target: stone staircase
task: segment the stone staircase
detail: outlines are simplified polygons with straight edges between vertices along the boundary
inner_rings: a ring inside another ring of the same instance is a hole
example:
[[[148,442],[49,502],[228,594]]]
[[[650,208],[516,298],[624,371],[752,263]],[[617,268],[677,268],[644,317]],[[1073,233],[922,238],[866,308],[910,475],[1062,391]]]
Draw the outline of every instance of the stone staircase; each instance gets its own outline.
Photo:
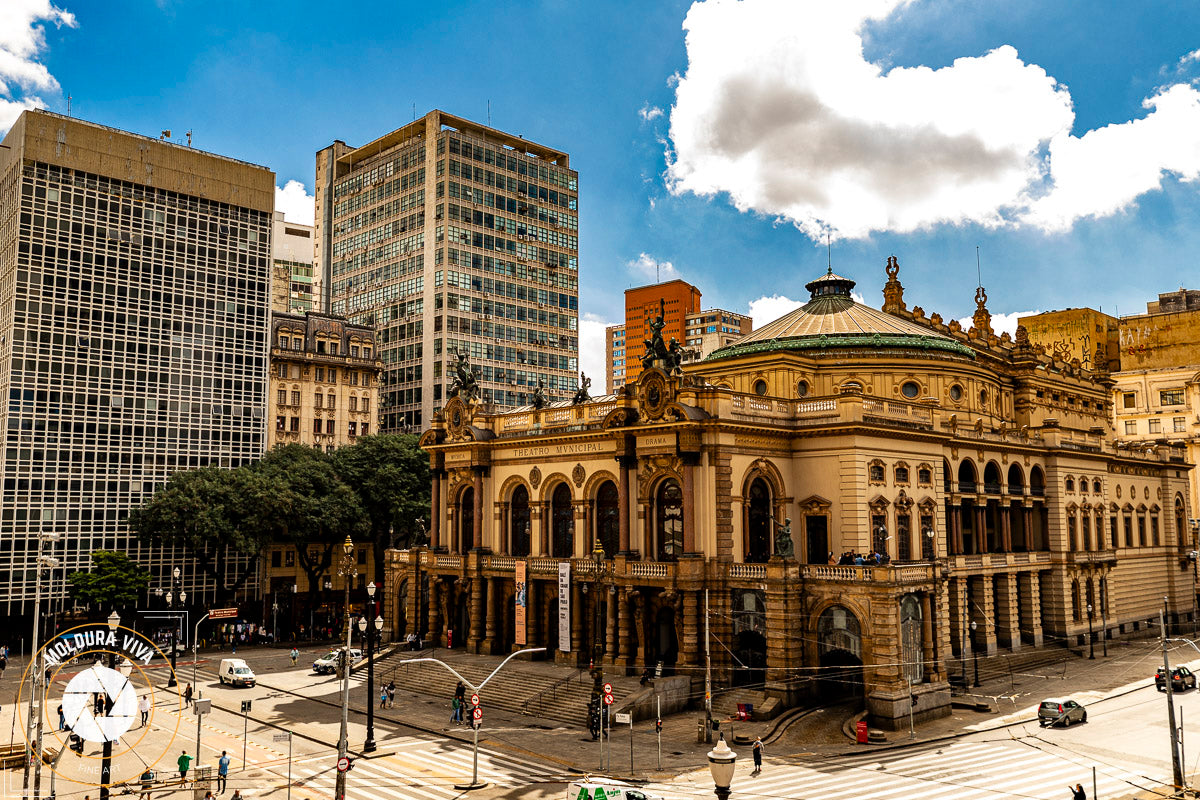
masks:
[[[586,723],[593,682],[587,670],[557,665],[551,662],[514,659],[490,680],[481,693],[483,708],[498,708],[509,712],[528,715],[548,722],[581,725]],[[403,664],[407,659],[433,656],[447,663],[472,683],[478,685],[499,665],[504,657],[474,655],[462,652],[439,649],[416,652],[397,650],[376,663],[376,681],[394,680],[398,689],[444,699],[447,717],[458,678],[437,663]],[[605,682],[612,683],[618,703],[639,689],[639,680],[610,672],[605,674]]]
[[[1039,648],[1025,648],[1016,652],[1000,651],[994,656],[986,657],[981,653],[978,660],[979,679],[981,683],[1010,681],[1013,686],[1034,678],[1057,677],[1062,674],[1067,662],[1078,660],[1079,655],[1065,646],[1049,645]],[[969,684],[974,683],[974,660],[969,656],[965,662],[966,676]],[[963,662],[955,658],[949,665],[950,675],[955,679],[961,672]]]

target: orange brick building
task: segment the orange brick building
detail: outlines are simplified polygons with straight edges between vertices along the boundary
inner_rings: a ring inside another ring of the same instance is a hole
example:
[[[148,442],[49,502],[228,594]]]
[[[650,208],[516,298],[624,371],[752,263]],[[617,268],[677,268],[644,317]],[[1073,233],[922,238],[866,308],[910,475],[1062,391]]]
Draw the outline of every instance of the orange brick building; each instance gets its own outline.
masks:
[[[686,341],[686,316],[700,312],[701,293],[698,288],[680,279],[625,290],[625,332],[626,352],[631,354],[625,358],[625,382],[635,381],[642,371],[641,362],[636,356],[643,352],[642,344],[649,335],[647,323],[659,313],[660,298],[665,304],[663,338],[667,343],[673,336],[682,346]]]

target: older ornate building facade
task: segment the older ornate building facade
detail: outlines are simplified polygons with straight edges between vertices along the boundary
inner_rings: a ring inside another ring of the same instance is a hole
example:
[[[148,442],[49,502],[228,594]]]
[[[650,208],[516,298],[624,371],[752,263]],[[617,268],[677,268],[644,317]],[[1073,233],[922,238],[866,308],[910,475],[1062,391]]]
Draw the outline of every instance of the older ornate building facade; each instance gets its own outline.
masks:
[[[434,472],[430,547],[387,554],[395,635],[414,630],[486,653],[542,645],[572,664],[596,660],[630,672],[656,666],[701,680],[706,607],[717,686],[757,687],[787,703],[846,694],[863,698],[877,725],[901,724],[915,695],[918,717],[949,712],[949,683],[973,649],[981,655],[1031,646],[1084,644],[1090,630],[1114,637],[1146,626],[1167,596],[1172,618],[1191,613],[1191,573],[1179,569],[1189,466],[1178,448],[1136,453],[1112,447],[1110,378],[1033,351],[1024,334],[994,336],[982,288],[970,331],[905,305],[893,257],[881,312],[851,299],[853,281],[830,273],[807,284],[811,302],[686,368],[660,360],[610,396],[501,412],[455,396],[422,438]],[[884,554],[883,564],[836,564],[846,552]]]

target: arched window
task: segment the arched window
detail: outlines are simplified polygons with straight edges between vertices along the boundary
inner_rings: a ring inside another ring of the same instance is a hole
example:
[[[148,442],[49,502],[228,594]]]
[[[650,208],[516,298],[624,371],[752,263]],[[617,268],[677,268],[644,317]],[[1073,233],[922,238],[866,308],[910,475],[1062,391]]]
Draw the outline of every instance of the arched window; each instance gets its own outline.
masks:
[[[985,466],[984,478],[985,492],[989,494],[999,494],[1001,486],[1001,475],[999,467],[994,462],[990,462]]]
[[[1008,471],[1008,493],[1015,495],[1024,495],[1024,476],[1019,465],[1014,463],[1010,467]]]
[[[573,554],[573,513],[570,490],[565,483],[560,483],[555,489],[552,495],[551,506],[552,536],[550,556],[558,558],[570,558]]]
[[[751,482],[748,492],[745,545],[745,562],[750,563],[765,563],[771,555],[771,500],[768,484],[761,478],[757,478]]]
[[[1178,546],[1184,549],[1187,545],[1186,533],[1187,529],[1185,525],[1186,521],[1186,516],[1184,502],[1181,495],[1177,495],[1175,501],[1174,507]]]
[[[511,495],[509,528],[511,540],[511,555],[518,557],[527,557],[530,553],[530,515],[528,490],[523,486],[518,486]]]
[[[975,493],[976,489],[977,473],[973,463],[969,460],[964,460],[960,466],[958,471],[959,487],[959,492],[964,493]]]
[[[619,546],[619,495],[616,485],[611,481],[605,481],[599,488],[596,495],[596,533],[606,557],[610,559],[615,556]]]
[[[1079,622],[1081,619],[1080,596],[1080,587],[1078,579],[1072,581],[1071,588],[1072,617],[1075,622]]]
[[[1102,485],[1100,479],[1093,479],[1093,493],[1098,494],[1102,493]]]
[[[655,493],[655,519],[657,539],[657,558],[664,561],[675,560],[683,553],[683,512],[682,493],[678,483],[671,478],[661,482]]]
[[[460,494],[459,509],[459,553],[466,554],[474,545],[474,491],[473,487],[468,487]]]
[[[1074,492],[1075,488],[1075,483],[1073,478],[1067,477],[1065,480],[1065,490],[1068,492]]]
[[[1031,469],[1030,478],[1030,493],[1034,496],[1043,496],[1045,493],[1045,481],[1044,474],[1039,466],[1035,466]]]

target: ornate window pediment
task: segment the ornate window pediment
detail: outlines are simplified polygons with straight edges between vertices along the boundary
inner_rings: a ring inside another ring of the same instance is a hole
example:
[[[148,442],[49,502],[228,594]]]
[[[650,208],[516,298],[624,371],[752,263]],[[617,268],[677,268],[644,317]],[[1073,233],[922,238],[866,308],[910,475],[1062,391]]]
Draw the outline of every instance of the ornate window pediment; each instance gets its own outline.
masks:
[[[877,495],[876,497],[869,501],[868,505],[873,513],[883,513],[886,508],[891,504],[889,500],[881,495]]]

